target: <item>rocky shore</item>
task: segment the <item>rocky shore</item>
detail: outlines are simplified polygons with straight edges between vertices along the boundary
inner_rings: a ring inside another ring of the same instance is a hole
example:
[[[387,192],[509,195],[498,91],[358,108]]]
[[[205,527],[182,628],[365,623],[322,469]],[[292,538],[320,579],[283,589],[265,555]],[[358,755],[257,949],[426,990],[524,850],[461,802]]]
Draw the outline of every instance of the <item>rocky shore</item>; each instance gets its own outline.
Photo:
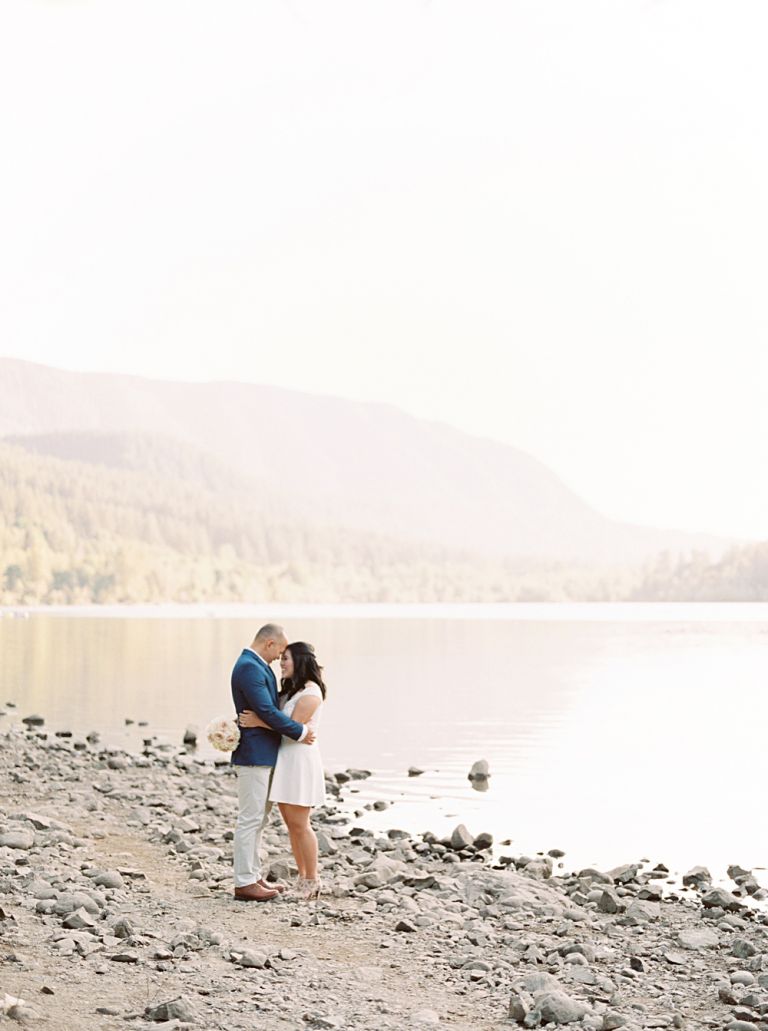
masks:
[[[670,889],[667,870],[634,863],[610,871],[584,870],[566,874],[562,855],[506,856],[493,852],[489,835],[472,836],[460,825],[447,840],[427,834],[415,838],[395,827],[379,836],[361,827],[343,798],[344,782],[367,775],[357,770],[330,781],[336,801],[315,814],[327,894],[309,904],[287,896],[266,904],[239,904],[232,899],[230,862],[236,786],[230,767],[197,760],[193,753],[148,747],[143,755],[130,755],[32,727],[0,737],[0,1022],[60,1029],[188,1028],[201,1029],[392,1029],[443,1027],[471,1031],[564,1026],[596,1031],[672,1028],[768,1031],[768,917],[760,905],[766,894],[750,871],[731,867],[732,892],[713,885],[704,867],[689,872],[683,890]],[[276,817],[266,837],[271,876],[290,880],[293,872],[286,837]]]

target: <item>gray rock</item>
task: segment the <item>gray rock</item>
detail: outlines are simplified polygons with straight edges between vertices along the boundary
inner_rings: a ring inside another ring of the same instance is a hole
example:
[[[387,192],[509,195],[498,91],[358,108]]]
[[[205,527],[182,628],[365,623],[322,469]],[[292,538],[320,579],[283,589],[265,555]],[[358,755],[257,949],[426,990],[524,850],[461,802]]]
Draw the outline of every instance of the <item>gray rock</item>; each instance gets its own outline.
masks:
[[[524,874],[528,877],[539,880],[547,880],[552,877],[553,867],[553,863],[551,857],[545,856],[534,859],[527,863],[523,869]]]
[[[614,890],[606,888],[601,892],[597,905],[599,912],[610,914],[614,914],[623,911],[625,905]]]
[[[35,838],[34,830],[22,828],[18,830],[8,830],[0,834],[0,847],[5,847],[18,850],[29,850],[34,846]]]
[[[453,831],[450,838],[450,846],[455,851],[460,851],[473,844],[474,838],[469,832],[464,824],[460,824]]]
[[[79,930],[91,928],[95,927],[95,921],[85,908],[80,907],[64,918],[63,925],[65,928]]]
[[[607,872],[609,877],[617,884],[626,884],[636,879],[640,868],[639,864],[625,864]]]
[[[535,1012],[539,1013],[541,1021],[559,1024],[565,1024],[579,1021],[589,1012],[589,1008],[583,1003],[560,991],[545,993],[535,998]]]
[[[510,998],[508,1013],[508,1018],[522,1024],[530,1011],[532,1003],[531,997],[526,994],[517,991],[513,991]]]
[[[20,1024],[24,1026],[30,1025],[41,1021],[41,1015],[30,1006],[20,1000],[15,1004],[10,1006],[6,1012],[8,1017]]]
[[[602,1031],[615,1031],[626,1024],[626,1018],[614,1010],[606,1010],[603,1016],[602,1027]]]
[[[133,925],[128,918],[120,918],[113,926],[112,932],[114,936],[119,939],[125,939],[133,937],[136,933]]]
[[[726,1031],[759,1031],[758,1025],[750,1021],[742,1020],[733,1020],[725,1025]]]
[[[266,879],[270,882],[281,881],[288,881],[297,874],[297,868],[288,860],[276,860],[270,864]]]
[[[534,995],[539,992],[554,992],[560,990],[561,986],[557,979],[549,973],[536,971],[526,975],[522,980],[522,987],[528,992]]]
[[[428,1009],[422,1009],[414,1013],[411,1018],[412,1022],[417,1025],[424,1026],[434,1026],[440,1024],[440,1019],[439,1015],[436,1011]]]
[[[186,745],[196,745],[198,737],[197,729],[193,726],[188,726],[185,730],[183,737],[183,743]]]
[[[489,766],[488,762],[485,760],[474,761],[467,779],[471,781],[485,781],[490,777]]]
[[[119,872],[115,870],[107,870],[99,873],[94,879],[94,884],[98,886],[105,887],[111,889],[118,889],[124,887],[125,882]]]
[[[417,929],[416,925],[410,921],[402,919],[395,925],[395,931],[409,933],[414,933]]]
[[[493,835],[488,832],[483,832],[474,839],[473,844],[476,849],[481,850],[491,849],[493,842]]]
[[[319,855],[325,857],[332,856],[338,854],[338,848],[332,839],[321,829],[317,829],[316,833]]]
[[[712,878],[710,871],[705,866],[695,866],[682,876],[683,886],[702,888],[711,884]]]
[[[260,969],[266,966],[268,959],[266,953],[256,950],[246,949],[237,961],[239,965],[243,967]]]
[[[390,883],[412,872],[405,863],[380,855],[361,873],[354,877],[353,883],[370,888],[378,888]]]
[[[730,978],[731,984],[749,986],[755,983],[755,977],[751,972],[744,970],[738,970],[731,973]]]
[[[658,920],[660,916],[659,904],[652,902],[635,900],[628,907],[624,915],[619,918],[619,923],[628,926],[636,926]]]
[[[409,767],[407,772],[409,777],[417,777],[423,775],[425,771],[423,769],[413,766]]]
[[[126,950],[110,955],[109,959],[114,962],[130,964],[135,964],[139,962],[139,957],[138,953],[132,950]]]
[[[719,943],[719,936],[713,929],[706,927],[700,928],[685,928],[679,931],[677,935],[677,939],[680,945],[686,949],[694,950],[717,947]]]
[[[161,1003],[155,1006],[147,1006],[144,1012],[144,1016],[151,1021],[162,1022],[177,1020],[193,1024],[197,1019],[196,1010],[183,995],[169,1001]]]
[[[756,955],[758,950],[755,946],[745,939],[738,938],[733,941],[730,954],[736,958],[745,959],[749,959]]]
[[[707,908],[721,908],[728,911],[737,911],[744,908],[743,904],[731,893],[723,889],[715,888],[703,895],[701,900],[703,905]]]
[[[75,892],[71,894],[67,893],[59,895],[55,903],[53,911],[56,915],[64,916],[69,914],[82,907],[89,913],[95,916],[100,914],[100,907],[93,897],[89,894],[84,892]]]

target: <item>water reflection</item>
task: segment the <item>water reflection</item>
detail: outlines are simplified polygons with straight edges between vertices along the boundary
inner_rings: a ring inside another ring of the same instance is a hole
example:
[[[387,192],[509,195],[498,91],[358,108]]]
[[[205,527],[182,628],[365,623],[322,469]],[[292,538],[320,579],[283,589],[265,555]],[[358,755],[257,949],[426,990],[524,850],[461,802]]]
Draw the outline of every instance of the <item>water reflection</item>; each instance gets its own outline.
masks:
[[[372,768],[374,777],[353,787],[361,808],[377,799],[397,802],[395,809],[368,817],[386,827],[446,832],[457,815],[475,831],[490,830],[522,851],[565,847],[573,863],[613,865],[653,852],[654,862],[768,864],[768,846],[758,818],[768,766],[763,737],[768,718],[766,627],[760,623],[682,621],[674,622],[541,622],[502,620],[285,618],[290,637],[313,640],[326,671],[330,691],[323,723],[322,752],[329,769]],[[99,731],[102,744],[141,751],[151,737],[181,747],[186,726],[204,728],[213,716],[229,709],[229,676],[233,662],[256,628],[252,620],[209,618],[61,618],[38,614],[27,620],[0,620],[0,699],[19,703],[3,722],[39,711],[50,730],[69,729],[77,736]],[[482,757],[489,761],[494,783],[466,779],[468,770]],[[216,755],[202,736],[195,755],[212,759]],[[728,812],[728,835],[712,818],[712,812]],[[721,772],[739,769],[737,789]],[[409,766],[424,772],[409,778]]]

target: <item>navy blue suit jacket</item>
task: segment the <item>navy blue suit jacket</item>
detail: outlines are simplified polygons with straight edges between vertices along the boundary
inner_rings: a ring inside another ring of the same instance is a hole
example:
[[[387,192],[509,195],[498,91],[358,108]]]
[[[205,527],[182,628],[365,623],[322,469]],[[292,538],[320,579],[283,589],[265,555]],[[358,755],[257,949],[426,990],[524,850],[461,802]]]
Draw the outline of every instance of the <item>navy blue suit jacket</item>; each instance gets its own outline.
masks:
[[[232,754],[231,763],[238,765],[253,765],[274,767],[282,734],[295,740],[299,739],[304,729],[303,725],[284,715],[278,707],[278,693],[276,677],[270,667],[259,659],[251,650],[245,648],[232,670],[231,684],[233,701],[238,714],[248,709],[253,711],[274,729],[254,728],[240,728],[241,736],[238,746]]]

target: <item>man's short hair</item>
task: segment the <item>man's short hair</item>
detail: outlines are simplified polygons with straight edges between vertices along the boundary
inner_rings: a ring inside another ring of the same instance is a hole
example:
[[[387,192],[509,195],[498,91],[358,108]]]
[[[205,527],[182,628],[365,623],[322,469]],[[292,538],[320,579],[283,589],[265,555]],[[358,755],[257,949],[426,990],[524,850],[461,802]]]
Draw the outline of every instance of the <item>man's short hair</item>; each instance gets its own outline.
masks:
[[[264,642],[271,639],[274,640],[286,639],[286,635],[283,627],[274,623],[267,623],[259,629],[256,635],[256,640]]]

